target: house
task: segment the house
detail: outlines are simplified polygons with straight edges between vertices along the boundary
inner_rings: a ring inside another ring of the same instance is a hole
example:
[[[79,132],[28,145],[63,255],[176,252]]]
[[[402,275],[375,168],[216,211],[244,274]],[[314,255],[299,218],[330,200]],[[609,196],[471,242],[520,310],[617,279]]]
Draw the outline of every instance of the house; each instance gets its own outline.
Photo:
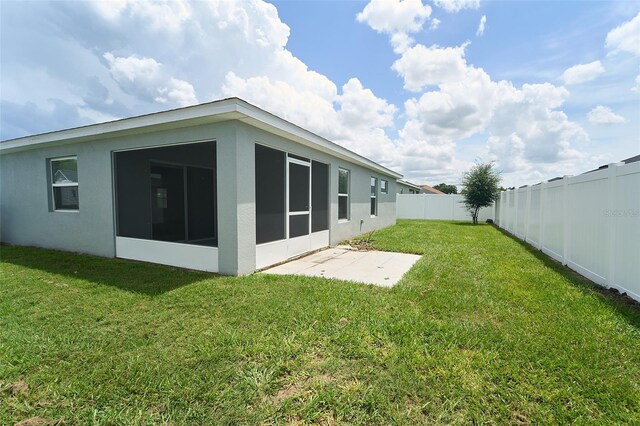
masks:
[[[396,182],[401,175],[355,153],[237,98],[230,98],[209,103],[109,122],[0,142],[0,229],[2,242],[131,259],[232,275],[245,274],[339,242],[365,232],[392,225],[396,220]]]
[[[417,194],[424,193],[421,187],[417,185],[402,179],[397,179],[397,194]]]
[[[446,195],[445,193],[439,190],[427,185],[420,185],[420,188],[425,192],[423,193],[429,194],[442,195]]]

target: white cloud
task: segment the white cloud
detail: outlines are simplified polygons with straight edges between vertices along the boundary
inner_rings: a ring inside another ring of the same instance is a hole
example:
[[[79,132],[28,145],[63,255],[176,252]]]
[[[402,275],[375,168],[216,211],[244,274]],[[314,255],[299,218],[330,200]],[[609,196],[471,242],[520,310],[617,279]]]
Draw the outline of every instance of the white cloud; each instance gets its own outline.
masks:
[[[392,65],[392,69],[396,71],[404,80],[404,85],[405,89],[413,91],[420,91],[424,86],[436,85],[448,82],[460,80],[466,71],[465,49],[468,43],[455,47],[447,47],[443,48],[438,46],[427,47],[420,44],[406,50],[401,57]]]
[[[451,181],[469,166],[459,142],[466,138],[464,149],[477,154],[486,140],[485,155],[519,170],[537,171],[551,160],[568,164],[580,157],[577,151],[587,135],[560,110],[569,92],[550,84],[514,86],[509,81],[493,81],[487,72],[466,62],[465,49],[469,43],[452,47],[416,45],[411,35],[428,26],[436,28],[440,20],[430,19],[431,8],[422,2],[388,2],[401,10],[374,14],[374,9],[388,7],[379,3],[369,8],[366,22],[388,35],[399,57],[392,67],[403,78],[406,89],[417,92],[399,109],[353,77],[340,87],[324,75],[313,70],[288,50],[289,27],[279,19],[275,6],[261,1],[223,1],[178,3],[121,1],[100,9],[100,3],[74,3],[74,7],[58,7],[59,3],[35,3],[28,8],[12,1],[10,8],[22,8],[24,14],[39,14],[42,21],[50,16],[41,10],[52,12],[70,24],[23,29],[16,23],[10,33],[21,40],[20,51],[28,51],[40,61],[41,46],[64,40],[64,48],[55,48],[57,64],[48,64],[47,70],[19,62],[20,67],[9,62],[3,64],[3,131],[19,136],[27,132],[51,130],[51,125],[68,127],[110,117],[131,116],[234,94],[421,182]],[[7,18],[3,6],[3,33],[14,20]],[[11,128],[4,125],[10,118],[14,124]],[[24,120],[35,115],[39,120]],[[477,8],[477,2],[465,3]]]
[[[407,119],[399,134],[402,147],[410,147],[417,152],[423,152],[440,162],[456,162],[455,154],[458,141],[488,133],[484,155],[489,159],[497,160],[504,170],[523,172],[545,164],[560,163],[567,165],[580,159],[581,155],[575,147],[588,140],[588,134],[576,123],[571,121],[565,113],[558,110],[569,96],[569,92],[563,87],[558,87],[549,83],[537,84],[525,84],[518,89],[509,81],[495,81],[482,69],[468,64],[465,57],[466,44],[455,48],[428,47],[418,44],[405,52],[393,67],[405,80],[405,88],[418,91],[427,86],[438,86],[418,97],[405,102],[405,114]],[[402,164],[413,164],[417,162],[407,160]]]
[[[635,81],[635,86],[632,87],[632,91],[634,91],[640,93],[640,75],[637,75]]]
[[[591,124],[598,125],[603,125],[623,123],[626,121],[624,117],[614,113],[610,108],[600,105],[598,105],[590,111],[587,115],[588,119]]]
[[[424,23],[431,13],[431,6],[422,3],[422,0],[371,0],[360,13],[357,14],[356,18],[359,22],[368,24],[374,30],[381,33],[391,34],[399,32],[404,33],[410,33],[420,31]]]
[[[407,35],[406,33],[399,32],[391,35],[390,40],[392,46],[395,53],[401,54],[407,51],[414,43],[414,39]]]
[[[627,52],[635,55],[640,56],[640,13],[633,18],[610,31],[607,35],[605,45],[608,48],[615,52]]]
[[[480,20],[479,25],[477,29],[476,34],[477,36],[481,36],[485,33],[484,32],[486,24],[486,15],[483,15]]]
[[[601,74],[605,72],[603,64],[598,60],[593,62],[585,64],[579,64],[566,69],[562,75],[562,78],[565,83],[569,85],[582,83],[594,80]]]
[[[190,5],[186,0],[177,0],[162,2],[147,0],[121,0],[119,1],[104,1],[92,2],[92,5],[101,16],[110,21],[117,21],[123,15],[127,15],[143,22],[148,25],[152,30],[166,30],[174,32],[179,30],[183,23],[189,19],[192,13]]]
[[[489,153],[505,171],[516,171],[526,165],[540,167],[546,164],[554,164],[561,168],[563,163],[574,161],[582,156],[575,147],[589,140],[588,134],[576,123],[571,121],[565,113],[557,110],[569,96],[569,92],[564,88],[545,83],[543,84],[525,84],[512,101],[504,103],[497,108],[489,128],[490,137],[487,146]],[[519,156],[515,156],[514,152],[520,152]]]
[[[142,98],[148,101],[153,101],[163,104],[171,104],[179,106],[186,106],[196,104],[197,100],[193,86],[188,82],[169,76],[162,65],[154,59],[134,56],[124,57],[116,57],[109,52],[102,55],[107,62],[112,76],[124,91],[135,93]]]
[[[481,0],[434,0],[434,4],[448,12],[452,13],[457,12],[464,9],[478,9]]]
[[[441,22],[439,19],[435,18],[434,17],[431,21],[429,28],[431,30],[435,30],[440,27]]]
[[[393,126],[393,121],[397,108],[383,99],[376,97],[372,91],[363,87],[360,81],[356,78],[351,78],[342,88],[342,95],[338,96],[336,101],[340,106],[338,113],[341,121],[346,128],[364,128],[368,127],[381,128]]]

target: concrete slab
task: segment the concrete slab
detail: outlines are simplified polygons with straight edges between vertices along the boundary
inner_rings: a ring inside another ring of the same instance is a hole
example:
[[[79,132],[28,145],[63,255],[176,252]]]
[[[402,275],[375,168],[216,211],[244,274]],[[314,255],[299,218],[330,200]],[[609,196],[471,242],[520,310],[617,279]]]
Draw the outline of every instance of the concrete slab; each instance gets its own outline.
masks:
[[[261,273],[284,275],[288,274],[331,278],[358,282],[386,287],[393,287],[411,267],[419,260],[421,256],[409,254],[377,251],[355,251],[346,246],[340,246],[323,250],[305,257],[288,262],[266,270]]]

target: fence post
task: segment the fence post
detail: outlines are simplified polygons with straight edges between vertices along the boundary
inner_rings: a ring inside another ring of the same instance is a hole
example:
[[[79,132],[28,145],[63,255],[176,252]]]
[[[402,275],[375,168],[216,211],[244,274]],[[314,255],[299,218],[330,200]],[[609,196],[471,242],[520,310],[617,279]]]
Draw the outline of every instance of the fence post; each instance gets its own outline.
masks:
[[[524,241],[528,242],[529,231],[530,219],[531,211],[530,213],[531,205],[531,186],[527,185],[526,190],[526,214],[525,218]]]
[[[605,216],[605,229],[607,241],[607,252],[608,256],[607,263],[607,273],[604,284],[608,288],[614,287],[615,275],[615,255],[616,223],[617,224],[615,211],[617,206],[616,187],[616,183],[618,167],[624,165],[624,163],[610,163],[607,169],[607,204],[606,209],[603,213]]]
[[[499,217],[499,221],[498,225],[503,229],[505,228],[504,218],[504,214],[505,204],[504,200],[506,200],[506,192],[502,191],[500,195],[500,202]]]
[[[510,232],[517,237],[518,235],[518,198],[521,198],[518,194],[518,190],[514,188],[513,193],[513,228]]]
[[[568,248],[569,238],[570,240],[569,223],[569,206],[570,204],[568,199],[569,195],[569,182],[572,175],[565,175],[562,180],[563,186],[563,247],[562,264],[566,266],[569,260],[570,252]]]
[[[540,192],[539,213],[539,235],[538,242],[539,246],[538,249],[542,250],[544,246],[544,241],[545,213],[544,215],[547,195],[547,190],[548,182],[544,180],[541,184]]]

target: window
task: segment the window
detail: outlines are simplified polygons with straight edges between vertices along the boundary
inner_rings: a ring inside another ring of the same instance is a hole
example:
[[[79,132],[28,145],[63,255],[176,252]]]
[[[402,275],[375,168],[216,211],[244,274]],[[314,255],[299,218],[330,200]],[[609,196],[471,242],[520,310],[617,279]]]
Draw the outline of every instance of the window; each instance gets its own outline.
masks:
[[[387,194],[388,192],[388,181],[385,180],[381,180],[380,185],[380,192],[383,193]]]
[[[77,162],[77,157],[67,157],[50,160],[52,191],[53,211],[79,211],[79,200]]]
[[[377,192],[378,182],[377,178],[373,177],[371,177],[371,190],[370,203],[371,207],[370,208],[370,212],[371,216],[376,216],[377,214]]]
[[[339,169],[338,190],[338,220],[349,220],[349,189],[350,171],[343,169]]]

